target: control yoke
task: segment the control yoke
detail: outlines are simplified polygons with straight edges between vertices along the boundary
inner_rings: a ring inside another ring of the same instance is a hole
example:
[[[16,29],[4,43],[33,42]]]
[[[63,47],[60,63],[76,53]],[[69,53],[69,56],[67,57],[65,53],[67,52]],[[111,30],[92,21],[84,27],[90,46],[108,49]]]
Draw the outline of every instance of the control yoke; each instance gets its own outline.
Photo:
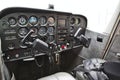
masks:
[[[39,39],[35,39],[32,44],[32,48],[38,51],[39,52],[44,51],[42,52],[47,52],[48,50],[48,44],[43,41]],[[30,37],[33,32],[34,34],[34,30],[31,29],[28,33],[21,41],[21,42],[23,45],[27,43],[26,42]]]
[[[26,40],[28,40],[30,37],[33,32],[34,34],[34,30],[31,29],[28,33],[21,41],[22,44],[25,44]]]
[[[91,39],[88,38],[81,33],[83,30],[82,28],[79,28],[76,32],[74,36],[75,39],[79,40],[82,45],[87,48],[89,47]]]
[[[49,45],[43,41],[39,39],[36,39],[33,43],[33,49],[37,50],[38,52],[45,51],[43,52],[48,52],[49,50]]]

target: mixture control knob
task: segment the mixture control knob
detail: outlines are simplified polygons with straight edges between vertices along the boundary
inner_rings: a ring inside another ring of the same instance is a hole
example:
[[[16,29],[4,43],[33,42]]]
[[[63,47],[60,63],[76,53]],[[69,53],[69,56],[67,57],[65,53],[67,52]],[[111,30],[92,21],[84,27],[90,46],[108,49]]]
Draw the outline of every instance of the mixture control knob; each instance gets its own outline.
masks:
[[[62,49],[66,49],[68,47],[66,45],[62,45],[61,47]]]

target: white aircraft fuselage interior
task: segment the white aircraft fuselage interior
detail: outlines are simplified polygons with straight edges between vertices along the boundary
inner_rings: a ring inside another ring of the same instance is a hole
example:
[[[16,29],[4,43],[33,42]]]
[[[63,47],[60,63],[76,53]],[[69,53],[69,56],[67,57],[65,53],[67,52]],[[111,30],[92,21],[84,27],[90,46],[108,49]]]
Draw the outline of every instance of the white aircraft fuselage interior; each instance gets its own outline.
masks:
[[[120,22],[120,0],[109,1],[111,0],[75,0],[66,1],[62,0],[58,1],[54,0],[35,1],[31,0],[27,1],[28,0],[19,0],[21,1],[14,0],[8,1],[10,0],[1,0],[0,7],[0,80],[120,80]]]

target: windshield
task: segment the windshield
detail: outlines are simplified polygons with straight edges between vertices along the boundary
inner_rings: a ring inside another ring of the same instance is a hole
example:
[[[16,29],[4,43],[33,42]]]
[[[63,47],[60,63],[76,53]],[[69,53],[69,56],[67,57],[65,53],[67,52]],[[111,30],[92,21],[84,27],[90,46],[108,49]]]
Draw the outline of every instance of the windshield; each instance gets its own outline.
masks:
[[[36,1],[32,0],[0,0],[0,10],[1,10],[8,7],[27,7],[34,8],[47,9],[49,4],[53,4],[55,6],[55,10],[59,11],[63,11],[70,12],[77,14],[81,14],[87,17],[88,19],[88,27],[87,25],[88,29],[89,29],[96,32],[103,33],[110,33],[111,29],[109,26],[110,22],[114,15],[115,18],[115,12],[118,7],[119,3],[120,0],[58,0],[60,1],[56,0],[41,0],[43,1],[39,0]]]

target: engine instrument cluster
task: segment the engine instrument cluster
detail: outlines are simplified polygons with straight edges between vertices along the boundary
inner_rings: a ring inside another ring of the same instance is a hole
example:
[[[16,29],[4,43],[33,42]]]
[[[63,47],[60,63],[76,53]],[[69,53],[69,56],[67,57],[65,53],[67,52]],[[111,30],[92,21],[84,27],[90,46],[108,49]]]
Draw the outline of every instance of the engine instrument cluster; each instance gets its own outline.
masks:
[[[32,53],[31,52],[31,47],[26,45],[22,46],[24,45],[21,46],[21,40],[28,34],[30,30],[33,30],[35,32],[31,34],[29,39],[28,42],[31,41],[31,42],[38,38],[48,44],[55,43],[57,48],[58,48],[59,52],[70,49],[74,47],[76,47],[82,45],[74,40],[74,35],[76,31],[80,28],[84,29],[79,33],[82,33],[84,35],[86,29],[87,23],[87,21],[85,17],[81,15],[72,14],[72,13],[61,12],[46,10],[41,10],[25,8],[9,8],[2,11],[2,14],[0,14],[0,20],[1,36],[2,50],[4,58],[7,61],[12,61],[26,58],[31,57]],[[40,55],[38,54],[37,54],[35,55]]]

